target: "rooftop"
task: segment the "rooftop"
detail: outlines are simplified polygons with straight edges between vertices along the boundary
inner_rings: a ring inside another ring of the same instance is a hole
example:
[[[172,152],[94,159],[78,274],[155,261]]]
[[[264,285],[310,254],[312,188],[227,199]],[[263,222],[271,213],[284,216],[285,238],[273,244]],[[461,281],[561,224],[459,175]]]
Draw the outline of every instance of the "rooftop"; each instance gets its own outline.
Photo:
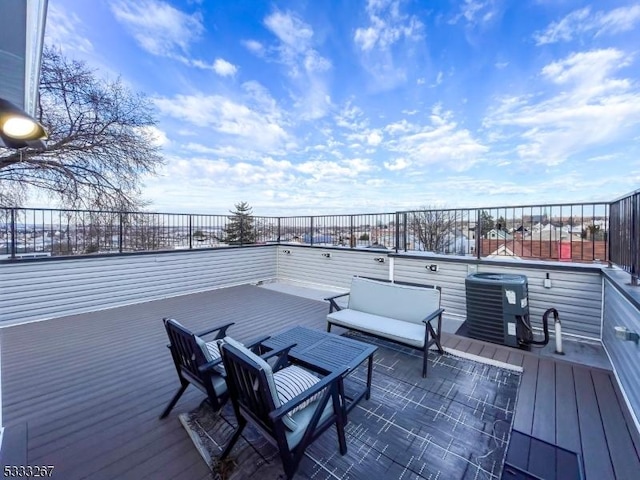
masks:
[[[296,324],[324,330],[327,305],[317,299],[327,292],[287,282],[260,285],[241,285],[3,328],[0,333],[2,352],[3,423],[10,430],[17,427],[25,430],[26,462],[31,465],[55,465],[55,478],[209,478],[210,472],[176,417],[180,413],[194,408],[204,397],[195,389],[189,389],[169,418],[160,422],[158,416],[178,384],[166,345],[166,336],[160,319],[166,315],[176,318],[195,331],[222,322],[235,322],[232,334],[242,341]],[[445,347],[521,366],[524,370],[515,413],[514,429],[582,454],[587,478],[631,478],[640,466],[638,455],[640,439],[611,368],[590,367],[558,357],[547,357],[445,333]]]

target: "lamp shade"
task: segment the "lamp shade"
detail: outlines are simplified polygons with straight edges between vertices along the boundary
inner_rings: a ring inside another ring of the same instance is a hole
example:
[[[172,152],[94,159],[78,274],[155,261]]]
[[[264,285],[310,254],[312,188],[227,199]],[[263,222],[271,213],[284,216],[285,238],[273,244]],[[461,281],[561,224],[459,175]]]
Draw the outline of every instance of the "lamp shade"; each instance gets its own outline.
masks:
[[[45,148],[44,140],[48,137],[44,127],[33,118],[21,109],[5,99],[0,98],[0,139],[7,148],[22,148],[26,147],[39,148]]]

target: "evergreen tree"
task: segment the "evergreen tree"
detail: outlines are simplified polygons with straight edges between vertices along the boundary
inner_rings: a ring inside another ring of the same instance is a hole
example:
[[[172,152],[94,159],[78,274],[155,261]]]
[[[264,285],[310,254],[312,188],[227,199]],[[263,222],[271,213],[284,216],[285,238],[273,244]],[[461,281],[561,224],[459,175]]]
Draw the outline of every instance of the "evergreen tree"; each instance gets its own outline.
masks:
[[[493,217],[490,213],[485,210],[481,210],[479,219],[481,226],[480,232],[480,236],[483,237],[491,230],[495,227],[495,223]]]
[[[243,245],[256,243],[256,234],[252,209],[248,203],[243,201],[235,204],[235,211],[229,211],[232,215],[228,217],[229,221],[225,230],[225,242],[231,245]]]

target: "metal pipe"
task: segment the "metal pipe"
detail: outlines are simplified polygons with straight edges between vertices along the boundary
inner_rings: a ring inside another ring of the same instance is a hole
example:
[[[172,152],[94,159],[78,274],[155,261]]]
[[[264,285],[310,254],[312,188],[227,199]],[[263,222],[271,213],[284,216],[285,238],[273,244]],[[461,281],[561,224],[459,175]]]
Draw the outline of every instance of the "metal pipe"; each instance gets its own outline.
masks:
[[[550,308],[546,310],[543,316],[543,323],[546,327],[548,320],[549,314],[553,314],[554,318],[555,335],[555,339],[556,347],[555,353],[559,355],[564,355],[562,347],[562,337],[561,324],[558,311],[554,308]]]
[[[556,349],[555,353],[559,355],[564,355],[564,353],[562,347],[562,340],[561,323],[558,317],[556,317],[555,322],[555,337]]]

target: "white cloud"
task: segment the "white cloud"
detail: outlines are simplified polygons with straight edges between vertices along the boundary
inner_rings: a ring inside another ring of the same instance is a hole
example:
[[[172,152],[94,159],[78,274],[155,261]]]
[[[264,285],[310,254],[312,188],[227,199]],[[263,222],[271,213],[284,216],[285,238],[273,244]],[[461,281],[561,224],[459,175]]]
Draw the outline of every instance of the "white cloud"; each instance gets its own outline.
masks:
[[[533,37],[537,45],[541,45],[571,40],[582,35],[589,33],[595,36],[618,33],[632,30],[640,20],[640,5],[632,5],[614,9],[607,12],[603,11],[591,12],[590,6],[572,12],[560,20],[552,23],[544,30],[535,32]]]
[[[448,23],[451,24],[457,24],[461,19],[465,20],[468,26],[474,26],[480,24],[486,24],[496,17],[498,10],[495,0],[465,0],[463,4],[460,7],[460,12],[451,19]]]
[[[264,151],[282,148],[288,139],[288,135],[283,127],[284,122],[274,102],[269,103],[266,97],[258,101],[255,96],[247,95],[244,103],[219,95],[193,94],[195,95],[177,95],[171,98],[163,97],[155,99],[155,104],[162,114],[181,120],[196,127],[207,128],[241,142],[244,147],[248,150]]]
[[[403,170],[410,166],[411,162],[404,158],[398,158],[390,162],[383,162],[383,164],[385,168],[391,171],[396,171]]]
[[[259,42],[254,40],[244,40],[242,43],[248,50],[257,55],[261,56],[264,54],[265,50],[264,46]]]
[[[237,67],[229,62],[221,58],[217,58],[214,62],[213,67],[214,71],[219,75],[224,77],[229,76],[234,76],[237,71]]]
[[[422,38],[422,34],[423,26],[416,16],[402,15],[399,10],[399,1],[395,0],[389,1],[369,0],[366,9],[369,17],[370,25],[365,28],[357,28],[354,35],[354,40],[357,46],[364,51],[370,51],[376,48],[382,50],[387,49],[402,39],[413,40],[417,40]]]
[[[408,15],[400,12],[400,0],[369,0],[366,9],[369,26],[356,28],[353,39],[360,54],[361,64],[370,75],[374,82],[372,86],[377,90],[390,90],[406,82],[408,77],[407,72],[408,66],[415,64],[412,49],[406,46],[422,39],[424,26],[415,15]]]
[[[148,126],[142,127],[139,130],[142,135],[146,136],[153,145],[159,147],[166,147],[171,143],[166,134],[166,132],[155,126]]]
[[[438,164],[450,169],[459,171],[468,169],[480,160],[489,149],[478,140],[477,141],[469,130],[458,127],[451,112],[443,112],[440,106],[435,106],[430,117],[431,124],[421,126],[408,124],[404,125],[405,134],[396,128],[395,132],[400,134],[392,141],[387,143],[387,147],[390,151],[399,152],[414,165],[429,165]]]
[[[291,94],[296,107],[300,112],[300,117],[306,120],[317,119],[326,115],[332,105],[328,87],[324,74],[332,68],[331,62],[317,51],[313,46],[314,35],[313,28],[291,12],[276,11],[264,18],[264,25],[279,39],[278,52],[278,61],[287,68],[287,73],[295,87],[295,91]]]
[[[541,77],[557,87],[557,93],[541,98],[537,95],[503,98],[484,120],[485,126],[491,129],[497,128],[499,134],[508,135],[518,140],[515,150],[520,157],[538,163],[556,165],[565,161],[572,156],[596,146],[604,146],[624,137],[634,127],[640,124],[640,89],[628,79],[613,77],[617,71],[631,62],[631,57],[616,49],[604,49],[577,53],[543,67]]]
[[[311,177],[316,181],[326,181],[329,179],[334,182],[344,182],[359,176],[364,173],[371,171],[373,167],[370,160],[366,159],[356,158],[354,159],[343,160],[338,162],[334,161],[312,160],[295,165],[296,170]]]
[[[354,105],[350,99],[338,114],[334,118],[336,125],[350,130],[357,131],[366,128],[367,123],[365,119],[362,111],[358,106]]]
[[[87,54],[93,52],[94,48],[92,42],[85,36],[86,32],[83,23],[75,13],[67,11],[63,11],[60,7],[54,4],[49,4],[47,14],[47,20],[45,32],[45,43],[55,46],[64,52],[81,52]]]
[[[377,131],[372,131],[367,135],[366,140],[368,144],[372,146],[376,146],[380,144],[382,142],[383,138],[381,134]]]
[[[417,127],[409,123],[407,120],[403,119],[404,120],[387,125],[384,129],[388,134],[394,135],[416,131]],[[413,115],[412,113],[408,113],[409,115]]]
[[[204,30],[201,14],[188,14],[160,0],[120,0],[109,3],[115,17],[129,32],[136,40],[141,48],[154,55],[172,57],[186,54],[191,43],[200,37]]]
[[[265,18],[264,22],[268,29],[274,33],[286,47],[300,53],[304,53],[310,47],[310,43],[313,36],[313,31],[310,26],[294,15],[290,13],[284,13],[276,11]]]
[[[434,87],[441,85],[444,77],[444,75],[442,71],[439,71],[436,77],[436,79],[434,83],[429,86]]]

